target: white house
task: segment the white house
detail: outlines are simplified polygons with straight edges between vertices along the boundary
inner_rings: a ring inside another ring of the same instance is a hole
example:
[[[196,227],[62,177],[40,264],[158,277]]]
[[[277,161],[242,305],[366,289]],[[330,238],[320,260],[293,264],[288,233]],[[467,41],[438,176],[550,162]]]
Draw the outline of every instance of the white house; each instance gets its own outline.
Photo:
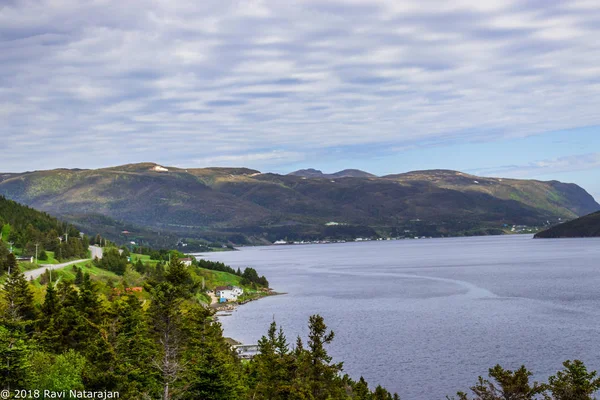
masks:
[[[237,298],[243,294],[243,289],[239,287],[235,286],[218,286],[215,290],[216,297],[222,302],[233,300],[234,302]]]
[[[180,260],[185,266],[189,266],[188,267],[192,265],[193,259],[191,258],[183,258]]]

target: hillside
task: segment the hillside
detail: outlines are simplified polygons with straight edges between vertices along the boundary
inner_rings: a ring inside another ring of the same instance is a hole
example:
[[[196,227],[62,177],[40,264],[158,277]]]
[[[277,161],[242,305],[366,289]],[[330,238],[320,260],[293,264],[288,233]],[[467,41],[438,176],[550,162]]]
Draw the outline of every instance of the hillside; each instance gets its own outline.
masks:
[[[535,238],[570,238],[593,237],[600,237],[600,212],[597,212],[553,227],[535,235]]]
[[[88,238],[80,236],[80,232],[73,226],[65,222],[60,221],[49,215],[0,196],[0,275],[8,270],[8,260],[10,249],[18,256],[34,257],[37,249],[38,260],[43,261],[54,255],[58,260],[73,258],[81,258],[87,256]]]
[[[395,236],[439,236],[473,234],[501,233],[507,225],[543,226],[564,219],[573,219],[600,209],[600,205],[584,190],[576,185],[565,183],[478,177],[454,171],[419,171],[382,177],[350,177],[327,179],[265,173],[245,168],[218,168],[186,169],[163,167],[149,162],[95,170],[55,170],[0,175],[0,194],[90,229],[106,227],[114,221],[122,226],[131,226],[156,234],[237,243],[265,243],[285,238],[289,240],[388,235]]]

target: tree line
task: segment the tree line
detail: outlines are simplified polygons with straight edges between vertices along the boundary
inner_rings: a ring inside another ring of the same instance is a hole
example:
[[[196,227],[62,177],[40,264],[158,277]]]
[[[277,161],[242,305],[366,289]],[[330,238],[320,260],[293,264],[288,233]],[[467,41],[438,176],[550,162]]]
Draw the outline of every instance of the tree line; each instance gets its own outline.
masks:
[[[56,284],[49,282],[42,302],[34,299],[32,286],[18,269],[13,270],[0,290],[0,387],[7,390],[24,389],[117,391],[123,399],[145,399],[268,400],[330,400],[345,399],[391,400],[399,398],[380,387],[372,391],[363,379],[355,381],[342,373],[342,364],[333,362],[326,349],[335,337],[319,315],[313,315],[309,321],[309,334],[305,341],[297,337],[294,346],[290,345],[282,330],[273,323],[259,343],[259,354],[252,360],[242,361],[225,338],[212,310],[199,303],[194,296],[200,289],[188,269],[175,257],[167,266],[163,280],[148,279],[143,287],[150,297],[149,305],[136,295],[123,290],[123,295],[105,297],[99,293],[96,282],[87,274],[77,274],[77,283],[62,279]]]
[[[81,234],[74,226],[60,221],[46,214],[4,198],[0,196],[0,276],[8,271],[7,265],[11,263],[8,257],[17,248],[21,256],[36,257],[43,261],[48,259],[47,251],[54,252],[55,258],[59,260],[64,260],[72,258],[85,258],[88,252],[89,240],[86,236]]]

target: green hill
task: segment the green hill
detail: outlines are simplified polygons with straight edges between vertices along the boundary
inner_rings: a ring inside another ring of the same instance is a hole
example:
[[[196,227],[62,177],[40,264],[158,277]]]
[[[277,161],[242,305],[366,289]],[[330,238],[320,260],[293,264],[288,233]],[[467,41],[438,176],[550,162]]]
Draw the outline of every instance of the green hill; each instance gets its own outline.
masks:
[[[38,260],[52,262],[53,256],[58,259],[81,258],[87,256],[88,241],[86,237],[81,237],[80,233],[76,228],[49,215],[0,196],[0,275],[8,271],[8,265],[14,263],[9,261],[9,256],[11,247],[16,255],[28,257],[36,256],[36,244]]]
[[[570,238],[593,237],[600,237],[600,211],[559,225],[558,225],[535,235],[536,238]]]
[[[0,175],[0,193],[10,198],[61,217],[87,229],[102,233],[111,225],[110,221],[155,235],[238,243],[268,243],[279,239],[304,240],[328,238],[342,239],[382,235],[401,236],[436,236],[501,233],[510,225],[545,226],[561,219],[572,219],[600,209],[600,205],[584,190],[576,185],[565,183],[478,177],[454,171],[437,170],[376,177],[311,178],[304,176],[265,174],[246,168],[219,168],[185,169],[159,166],[151,162],[94,170],[56,170]]]

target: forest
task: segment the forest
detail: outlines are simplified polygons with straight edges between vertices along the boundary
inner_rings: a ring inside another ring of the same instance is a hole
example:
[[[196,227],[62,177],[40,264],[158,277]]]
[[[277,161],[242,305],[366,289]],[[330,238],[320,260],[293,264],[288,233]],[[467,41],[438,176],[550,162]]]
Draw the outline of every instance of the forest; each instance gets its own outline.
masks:
[[[49,256],[47,252],[51,252],[58,261],[74,258],[86,258],[88,253],[89,240],[87,236],[80,233],[74,226],[60,221],[46,214],[4,198],[0,196],[0,276],[8,271],[8,266],[15,262],[9,256],[12,251],[20,256],[35,257],[41,261],[47,260]]]
[[[87,273],[76,283],[66,280],[48,283],[43,298],[37,301],[31,284],[17,268],[12,271],[1,290],[0,317],[0,386],[5,390],[32,389],[59,391],[78,390],[119,392],[120,398],[131,399],[391,399],[398,398],[379,386],[371,392],[363,379],[356,381],[342,374],[342,364],[333,362],[326,348],[334,338],[334,333],[328,329],[322,317],[315,315],[309,319],[309,336],[290,344],[282,331],[273,324],[259,343],[259,354],[252,360],[241,360],[226,339],[213,311],[196,300],[195,295],[200,289],[186,267],[175,257],[169,263],[161,280],[150,278],[144,283],[144,290],[150,294],[150,301],[143,301],[136,293],[126,290],[108,298],[99,293],[96,282]]]

